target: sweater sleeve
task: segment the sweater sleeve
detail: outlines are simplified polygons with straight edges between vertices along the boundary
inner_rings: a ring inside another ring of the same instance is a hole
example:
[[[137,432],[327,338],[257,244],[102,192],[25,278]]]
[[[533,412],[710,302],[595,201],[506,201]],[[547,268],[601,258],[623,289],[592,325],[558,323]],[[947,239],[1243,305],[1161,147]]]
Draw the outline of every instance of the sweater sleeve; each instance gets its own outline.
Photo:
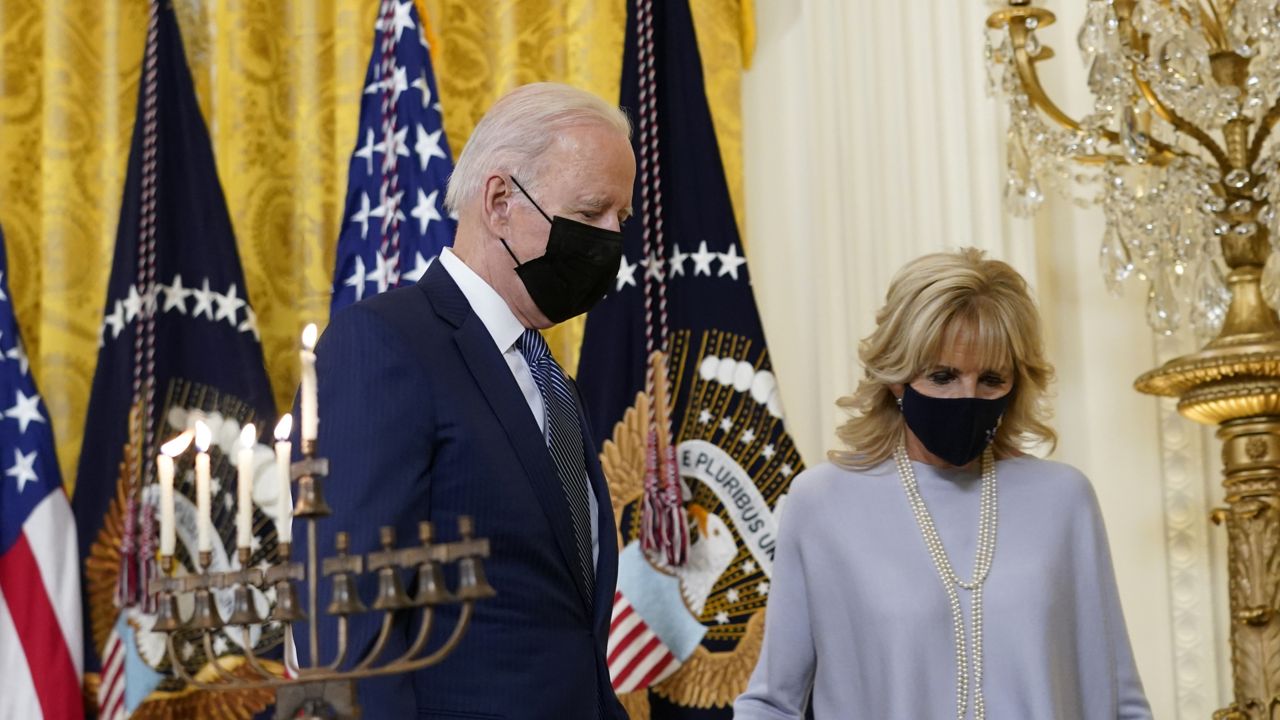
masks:
[[[1087,500],[1093,538],[1094,570],[1099,591],[1106,637],[1110,644],[1110,659],[1113,672],[1117,720],[1151,720],[1152,714],[1137,669],[1122,610],[1114,568],[1105,527],[1096,495],[1088,485]]]
[[[794,492],[782,512],[776,556],[774,560],[765,627],[765,635],[760,656],[745,693],[738,698],[734,707],[735,720],[802,720],[811,695],[816,663],[816,651],[810,622],[808,582],[802,557],[803,511]]]

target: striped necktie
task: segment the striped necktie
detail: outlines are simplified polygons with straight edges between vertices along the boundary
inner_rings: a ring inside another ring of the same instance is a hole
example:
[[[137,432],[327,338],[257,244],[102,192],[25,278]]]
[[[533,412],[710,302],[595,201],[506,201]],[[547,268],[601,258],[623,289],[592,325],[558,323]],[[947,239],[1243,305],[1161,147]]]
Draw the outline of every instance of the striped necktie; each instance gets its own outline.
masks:
[[[594,564],[592,558],[592,537],[588,496],[589,490],[584,454],[584,448],[577,406],[566,376],[553,358],[545,341],[537,330],[527,329],[517,344],[528,364],[543,401],[544,409],[546,443],[557,470],[571,515],[581,572],[589,598],[594,594]]]

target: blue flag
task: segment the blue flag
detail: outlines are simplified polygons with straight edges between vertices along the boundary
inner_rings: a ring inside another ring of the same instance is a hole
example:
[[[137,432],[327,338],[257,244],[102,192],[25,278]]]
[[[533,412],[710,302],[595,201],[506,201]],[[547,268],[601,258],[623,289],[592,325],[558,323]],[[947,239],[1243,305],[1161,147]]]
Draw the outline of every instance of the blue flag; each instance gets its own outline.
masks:
[[[588,316],[578,378],[609,480],[623,541],[609,650],[610,673],[616,690],[630,708],[649,707],[653,718],[730,718],[734,698],[744,690],[760,648],[781,501],[802,460],[788,436],[704,90],[702,68],[687,0],[631,0],[624,55],[621,104],[632,116],[638,169],[633,201],[637,216],[624,228],[624,256],[612,291]],[[665,508],[675,508],[680,521],[663,524]],[[665,351],[658,362],[649,362],[654,351]]]
[[[453,168],[425,33],[413,0],[382,0],[375,28],[373,49],[366,77],[356,144],[350,163],[343,226],[338,243],[330,314],[360,299],[402,285],[417,282],[442,249],[452,243],[457,221],[444,211],[445,186]]]
[[[63,488],[48,415],[32,377],[21,339],[6,276],[8,270],[2,232],[0,232],[0,469],[0,620],[0,635],[13,651],[0,654],[0,673],[5,689],[0,695],[0,718],[38,717],[60,720],[84,717],[80,696],[82,661],[81,604],[77,553],[68,540],[75,537],[75,523]]]
[[[237,567],[234,527],[236,476],[232,454],[243,425],[255,422],[259,437],[269,438],[275,412],[258,334],[207,129],[197,103],[172,4],[158,3],[151,19],[125,187],[73,503],[85,573],[86,669],[99,673],[98,700],[112,718],[145,702],[180,702],[148,698],[154,688],[174,689],[163,647],[164,636],[150,631],[154,619],[149,583],[154,574],[157,539],[155,461],[159,445],[202,418],[213,430],[213,572]],[[274,508],[275,471],[270,448],[260,443],[255,449],[253,565],[274,556],[274,531],[267,508]],[[194,488],[191,452],[178,459],[175,486],[177,537],[175,559],[188,574],[196,571]],[[259,693],[250,699],[207,695],[207,702],[251,711],[266,706],[270,693]],[[208,663],[203,647],[183,635],[177,645],[185,663],[196,672]],[[212,646],[216,655],[238,652],[240,632],[218,633]],[[255,629],[250,640],[263,648],[278,642],[280,630]],[[198,697],[186,696],[179,714],[209,714]],[[229,596],[217,596],[225,617]]]

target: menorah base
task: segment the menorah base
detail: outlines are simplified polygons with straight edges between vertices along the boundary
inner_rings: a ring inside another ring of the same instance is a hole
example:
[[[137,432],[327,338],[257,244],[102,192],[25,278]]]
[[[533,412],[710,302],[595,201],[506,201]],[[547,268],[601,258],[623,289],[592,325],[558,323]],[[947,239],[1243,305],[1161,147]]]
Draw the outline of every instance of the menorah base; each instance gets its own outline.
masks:
[[[323,681],[289,683],[278,688],[276,692],[276,720],[358,720],[361,714],[357,699],[355,682],[350,680],[329,680]]]

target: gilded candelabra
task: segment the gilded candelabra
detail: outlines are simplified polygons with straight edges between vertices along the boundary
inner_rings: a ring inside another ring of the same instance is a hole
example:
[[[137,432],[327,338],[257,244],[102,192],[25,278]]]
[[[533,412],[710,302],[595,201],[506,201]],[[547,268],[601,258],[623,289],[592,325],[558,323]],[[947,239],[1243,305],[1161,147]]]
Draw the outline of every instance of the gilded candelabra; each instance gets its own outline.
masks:
[[[1280,234],[1272,201],[1280,192],[1280,182],[1271,131],[1280,117],[1280,16],[1273,0],[1089,0],[1077,40],[1088,69],[1094,111],[1077,120],[1062,111],[1043,88],[1035,66],[1054,55],[1037,34],[1055,15],[1024,0],[1014,0],[988,17],[988,64],[992,89],[1007,96],[1010,108],[1008,204],[1014,212],[1030,213],[1043,199],[1040,180],[1074,191],[1092,187],[1097,193],[1080,199],[1101,205],[1108,223],[1099,254],[1105,281],[1115,291],[1130,276],[1146,281],[1148,323],[1158,332],[1173,333],[1188,309],[1192,327],[1205,343],[1200,351],[1175,359],[1135,380],[1140,392],[1178,398],[1179,412],[1195,421],[1218,425],[1223,445],[1226,505],[1210,517],[1227,528],[1234,702],[1213,716],[1220,719],[1280,718],[1280,424],[1280,325],[1274,308],[1280,303]]]
[[[316,524],[331,513],[321,488],[329,467],[326,458],[316,457],[314,441],[303,441],[304,459],[292,464],[290,474],[299,487],[292,515],[307,525],[306,563],[292,561],[290,542],[280,542],[276,562],[265,569],[249,566],[249,548],[239,548],[240,570],[210,573],[211,552],[199,552],[200,573],[172,578],[173,555],[161,555],[160,564],[165,576],[157,581],[158,618],[153,630],[167,634],[167,654],[178,676],[187,683],[205,690],[276,689],[276,718],[359,718],[354,682],[360,678],[411,672],[440,663],[455,649],[466,632],[476,602],[496,594],[485,578],[482,561],[489,556],[489,540],[475,537],[472,519],[463,515],[458,521],[460,541],[435,544],[430,523],[419,524],[417,544],[398,548],[393,527],[380,528],[381,550],[362,555],[349,553],[347,532],[336,532],[335,555],[321,559],[317,553]],[[212,633],[228,626],[241,628],[250,677],[234,676],[215,659],[212,663],[217,678],[205,681],[193,676],[179,657],[174,636],[180,631],[199,633],[207,656],[214,659]],[[371,611],[383,613],[380,631],[369,651],[348,663],[348,618],[369,611],[357,590],[356,577],[364,572],[377,573],[377,590]],[[249,639],[251,627],[265,622],[280,622],[284,628],[284,663],[289,673],[283,678],[264,668]],[[332,582],[331,600],[324,612],[336,618],[336,646],[328,663],[323,663],[318,626],[317,587],[322,574]],[[399,612],[421,613],[418,631],[409,648],[395,658],[382,659],[393,625],[393,615]],[[443,646],[425,654],[435,607],[453,603],[461,604],[457,622]],[[294,624],[306,621],[310,652],[309,663],[300,663],[295,650]],[[254,602],[252,588],[275,590],[276,602],[267,619],[262,618]],[[214,601],[213,589],[233,589],[233,612],[223,619]],[[183,622],[178,609],[178,594],[193,595],[193,615]],[[455,591],[447,590],[443,568],[456,562],[458,581]],[[418,585],[411,596],[400,580],[403,570],[414,571]],[[303,581],[307,583],[307,606],[304,610],[293,583]]]

